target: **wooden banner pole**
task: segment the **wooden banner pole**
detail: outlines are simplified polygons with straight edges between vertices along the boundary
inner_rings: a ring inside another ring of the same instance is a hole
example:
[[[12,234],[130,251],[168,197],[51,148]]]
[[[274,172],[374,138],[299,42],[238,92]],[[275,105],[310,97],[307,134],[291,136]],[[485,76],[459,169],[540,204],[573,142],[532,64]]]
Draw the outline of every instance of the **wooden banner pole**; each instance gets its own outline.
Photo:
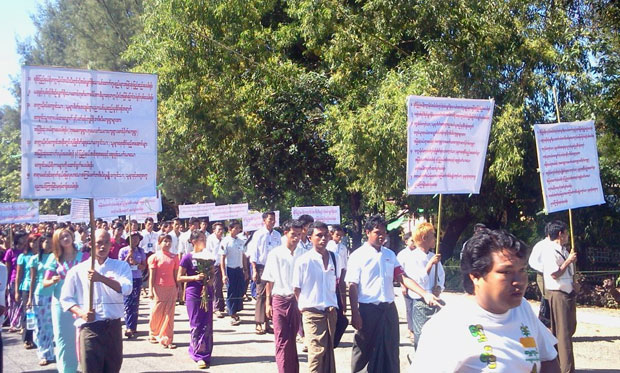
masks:
[[[442,204],[442,199],[443,195],[439,193],[438,214],[437,220],[436,235],[437,233],[436,244],[435,253],[438,254],[440,253],[439,248],[440,250],[440,236],[441,226]],[[438,266],[439,263],[435,263],[435,286],[437,286],[439,281]]]
[[[571,242],[571,252],[575,251],[574,237],[573,228],[572,209],[568,209],[569,222],[569,226]],[[555,87],[552,87],[552,91],[555,105],[557,122],[559,123],[561,122],[560,117],[559,107],[558,103],[557,94]]]
[[[91,270],[94,270],[95,266],[96,243],[95,240],[95,228],[94,199],[89,197],[89,207],[90,223],[91,251],[90,256],[91,254]],[[89,308],[88,306],[89,311],[94,311],[93,304],[94,283],[91,279],[89,286],[90,285],[89,297],[88,301]]]

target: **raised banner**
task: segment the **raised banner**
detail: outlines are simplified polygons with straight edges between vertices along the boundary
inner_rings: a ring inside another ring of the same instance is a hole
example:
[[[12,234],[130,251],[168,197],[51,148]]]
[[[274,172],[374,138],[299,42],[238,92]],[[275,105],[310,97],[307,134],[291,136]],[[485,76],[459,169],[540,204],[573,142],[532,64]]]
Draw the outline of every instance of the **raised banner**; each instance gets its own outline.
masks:
[[[156,197],[144,197],[142,198],[107,198],[95,199],[94,203],[95,217],[99,218],[123,215],[132,215],[155,214],[162,210],[162,203],[160,198]]]
[[[251,213],[247,215],[242,218],[242,223],[243,231],[247,232],[259,230],[263,225],[262,213],[257,212],[255,213]],[[277,209],[275,212],[274,210],[275,216],[275,223],[274,227],[278,227],[280,223],[280,213]]]
[[[215,207],[215,203],[201,203],[203,204],[180,205],[178,206],[179,210],[179,215],[178,217],[183,219],[187,218],[196,217],[196,218],[201,217],[205,217],[209,216],[210,210]]]
[[[143,197],[156,195],[157,127],[157,75],[152,75],[45,67],[27,66],[22,68],[21,102],[22,164],[21,194],[23,198],[68,198]]]
[[[448,194],[479,193],[481,184],[494,106],[494,99],[482,100],[409,96],[407,100],[408,125],[407,168],[407,194]]]
[[[340,206],[308,206],[306,207],[292,207],[291,212],[293,219],[298,219],[302,215],[306,214],[312,216],[315,221],[320,221],[327,224],[340,224]]]
[[[0,203],[0,224],[27,223],[35,223],[39,222],[39,201],[34,201],[32,202]]]
[[[600,176],[594,121],[582,121],[576,122],[549,124],[539,124],[534,126],[540,174],[546,213],[553,212],[605,203]]]
[[[89,222],[90,220],[89,200],[81,198],[72,198],[71,200],[70,215],[70,221],[77,223],[78,222]]]
[[[248,215],[248,206],[247,202],[242,204],[234,204],[215,206],[210,209],[209,214],[209,221],[219,221],[233,219],[240,219],[247,215]]]

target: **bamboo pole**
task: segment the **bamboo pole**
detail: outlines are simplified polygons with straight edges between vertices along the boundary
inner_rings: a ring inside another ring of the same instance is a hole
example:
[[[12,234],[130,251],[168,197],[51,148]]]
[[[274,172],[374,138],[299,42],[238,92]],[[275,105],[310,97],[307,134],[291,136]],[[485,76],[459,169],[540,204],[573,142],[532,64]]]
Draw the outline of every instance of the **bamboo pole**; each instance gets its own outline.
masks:
[[[95,266],[95,259],[96,249],[95,234],[94,199],[89,197],[89,204],[90,224],[91,230],[90,228],[91,244],[91,270],[94,270]],[[93,306],[94,286],[94,281],[90,280],[90,286],[89,297],[88,302],[89,306],[88,308],[90,312],[94,310]]]
[[[443,195],[439,194],[438,212],[436,232],[437,238],[436,237],[436,242],[435,255],[439,254],[440,242],[441,221],[442,209],[442,199]],[[435,284],[432,289],[434,289],[434,287],[438,285],[439,280],[439,276],[438,271],[439,262],[435,264],[435,274],[434,278]]]

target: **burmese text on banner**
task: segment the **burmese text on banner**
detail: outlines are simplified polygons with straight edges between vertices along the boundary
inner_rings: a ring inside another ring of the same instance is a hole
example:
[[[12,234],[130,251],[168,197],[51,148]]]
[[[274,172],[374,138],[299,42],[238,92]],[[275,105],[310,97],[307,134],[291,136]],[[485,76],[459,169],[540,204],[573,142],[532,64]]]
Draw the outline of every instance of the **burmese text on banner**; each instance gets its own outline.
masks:
[[[27,223],[35,223],[39,222],[39,201],[34,201],[31,202],[0,203],[0,224]]]
[[[544,200],[545,208],[548,213],[605,203],[600,177],[595,128],[593,120],[577,122],[549,124],[539,124],[534,126],[540,174]]]
[[[157,128],[157,75],[137,74],[45,67],[27,66],[22,69],[22,106],[21,111],[22,145],[22,198],[72,198],[143,197],[156,195]]]
[[[450,194],[479,193],[484,167],[494,106],[494,100],[481,100],[409,96],[407,100],[408,125],[407,168],[407,194]]]

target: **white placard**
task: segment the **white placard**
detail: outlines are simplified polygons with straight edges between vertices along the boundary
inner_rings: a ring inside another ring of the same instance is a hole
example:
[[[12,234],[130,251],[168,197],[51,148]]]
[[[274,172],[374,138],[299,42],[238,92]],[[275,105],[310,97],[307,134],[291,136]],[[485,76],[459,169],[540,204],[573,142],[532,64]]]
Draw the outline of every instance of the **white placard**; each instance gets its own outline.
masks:
[[[320,221],[326,224],[340,224],[340,206],[308,206],[306,207],[292,207],[291,212],[293,219],[298,219],[301,215],[305,214],[309,215],[313,217],[315,221]]]
[[[34,223],[39,222],[39,201],[34,201],[32,202],[0,203],[0,224],[25,223]]]
[[[90,222],[90,217],[89,200],[80,198],[71,198],[70,217],[70,221],[75,222]]]
[[[494,99],[480,100],[409,96],[407,100],[408,125],[407,168],[407,194],[441,194],[479,193],[484,167],[494,106]]]
[[[141,224],[145,222],[146,218],[148,218],[148,217],[152,218],[154,223],[157,223],[158,221],[158,214],[156,213],[152,213],[154,214],[150,214],[132,215],[130,216],[132,220],[136,220],[137,222]]]
[[[75,223],[77,221],[73,221],[71,216],[70,214],[68,215],[59,215],[57,221],[59,223],[71,222]]]
[[[243,231],[246,232],[255,231],[263,227],[262,213],[258,212],[256,213],[251,213],[243,217],[242,220]],[[278,210],[274,211],[275,215],[275,223],[274,227],[278,227],[280,224],[280,214]]]
[[[219,221],[231,219],[240,219],[247,215],[248,215],[248,206],[247,202],[242,204],[233,204],[216,206],[211,208],[209,212],[209,221]]]
[[[162,210],[162,203],[160,198],[156,197],[145,197],[141,198],[115,198],[95,199],[94,203],[95,215],[96,218],[124,215],[155,214]]]
[[[545,208],[548,213],[605,203],[600,177],[594,120],[577,122],[535,125],[534,129],[535,133],[540,174],[544,200]]]
[[[54,222],[58,222],[58,215],[54,214],[49,214],[45,215],[39,215],[39,222],[41,223]]]
[[[202,204],[180,205],[178,206],[179,210],[179,215],[178,217],[183,219],[188,218],[194,217],[198,218],[199,217],[205,217],[209,216],[209,211],[210,213],[211,208],[215,207],[215,203],[200,203]]]
[[[21,126],[22,132],[22,170],[21,193],[24,198],[69,198],[142,197],[155,195],[157,152],[157,75],[137,74],[45,67],[27,66],[22,68]]]

